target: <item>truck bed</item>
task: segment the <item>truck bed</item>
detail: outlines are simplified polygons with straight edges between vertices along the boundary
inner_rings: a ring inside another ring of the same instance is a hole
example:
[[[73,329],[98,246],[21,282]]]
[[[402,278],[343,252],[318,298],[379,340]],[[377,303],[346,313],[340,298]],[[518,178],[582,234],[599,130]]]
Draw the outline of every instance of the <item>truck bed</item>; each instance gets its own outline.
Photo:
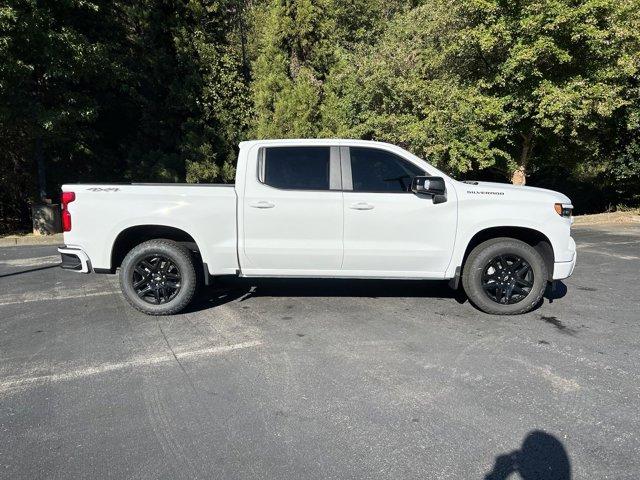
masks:
[[[212,274],[234,273],[238,267],[236,248],[236,209],[237,199],[234,184],[158,184],[152,183],[110,184],[93,183],[89,184],[67,184],[62,187],[63,192],[74,192],[76,197],[68,206],[72,221],[72,230],[64,233],[64,241],[68,246],[83,245],[95,269],[110,269],[112,248],[119,234],[132,227],[149,226],[167,226],[188,232],[200,248],[203,258],[208,258],[211,263],[210,270]]]

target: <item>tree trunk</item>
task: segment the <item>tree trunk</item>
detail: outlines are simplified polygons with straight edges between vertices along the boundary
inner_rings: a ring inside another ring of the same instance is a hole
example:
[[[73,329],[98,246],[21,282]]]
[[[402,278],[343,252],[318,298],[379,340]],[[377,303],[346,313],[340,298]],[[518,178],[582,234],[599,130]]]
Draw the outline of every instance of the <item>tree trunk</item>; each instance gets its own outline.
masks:
[[[44,202],[47,197],[46,186],[46,172],[45,165],[43,148],[42,143],[42,137],[40,133],[38,133],[35,142],[35,159],[37,171],[38,185],[38,193],[40,201]]]
[[[517,167],[512,174],[511,182],[515,185],[525,185],[526,183],[527,168],[533,146],[532,133],[522,134],[523,141],[520,159]]]
[[[301,66],[301,61],[297,51],[295,47],[291,47],[290,62],[289,68],[290,72],[290,77],[294,80],[296,79],[300,70]]]
[[[246,32],[245,15],[247,10],[247,6],[246,1],[242,1],[238,3],[240,4],[239,11],[239,27],[241,44],[242,62],[242,69],[243,77],[245,81],[249,82],[250,78],[250,68],[247,53],[247,43]]]

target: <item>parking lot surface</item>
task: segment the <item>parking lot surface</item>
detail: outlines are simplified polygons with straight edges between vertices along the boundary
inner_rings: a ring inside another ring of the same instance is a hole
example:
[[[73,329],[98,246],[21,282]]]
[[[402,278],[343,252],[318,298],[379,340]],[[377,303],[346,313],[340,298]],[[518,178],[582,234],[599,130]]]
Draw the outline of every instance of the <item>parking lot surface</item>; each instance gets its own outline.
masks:
[[[171,317],[148,317],[133,310],[120,296],[116,276],[77,274],[59,269],[55,246],[0,248],[0,479],[139,478],[309,479],[314,478],[464,479],[515,478],[640,479],[640,226],[618,226],[574,229],[579,258],[574,276],[555,287],[537,310],[522,316],[500,317],[483,314],[439,282],[381,281],[226,280],[202,292],[189,312]]]

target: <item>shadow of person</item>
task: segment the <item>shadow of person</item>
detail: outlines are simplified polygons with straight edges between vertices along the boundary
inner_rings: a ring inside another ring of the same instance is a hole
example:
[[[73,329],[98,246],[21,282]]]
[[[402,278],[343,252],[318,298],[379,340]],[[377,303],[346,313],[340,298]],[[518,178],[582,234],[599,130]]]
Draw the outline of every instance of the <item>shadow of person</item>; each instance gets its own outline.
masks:
[[[492,471],[485,475],[485,480],[504,480],[514,473],[518,473],[523,480],[571,480],[571,464],[563,444],[556,437],[542,431],[532,431],[526,436],[520,449],[509,453],[497,456]]]

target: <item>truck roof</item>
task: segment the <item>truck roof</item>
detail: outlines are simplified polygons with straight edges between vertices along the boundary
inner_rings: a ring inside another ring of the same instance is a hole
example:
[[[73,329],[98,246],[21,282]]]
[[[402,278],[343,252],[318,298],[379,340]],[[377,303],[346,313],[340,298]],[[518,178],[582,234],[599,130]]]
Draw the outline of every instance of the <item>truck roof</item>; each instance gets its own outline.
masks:
[[[348,144],[354,146],[384,146],[398,148],[395,145],[384,142],[365,140],[341,138],[319,138],[315,139],[272,139],[252,140],[240,142],[240,147],[250,147],[258,144],[262,145],[267,144],[272,144],[298,146],[320,145],[325,146],[336,146]]]

